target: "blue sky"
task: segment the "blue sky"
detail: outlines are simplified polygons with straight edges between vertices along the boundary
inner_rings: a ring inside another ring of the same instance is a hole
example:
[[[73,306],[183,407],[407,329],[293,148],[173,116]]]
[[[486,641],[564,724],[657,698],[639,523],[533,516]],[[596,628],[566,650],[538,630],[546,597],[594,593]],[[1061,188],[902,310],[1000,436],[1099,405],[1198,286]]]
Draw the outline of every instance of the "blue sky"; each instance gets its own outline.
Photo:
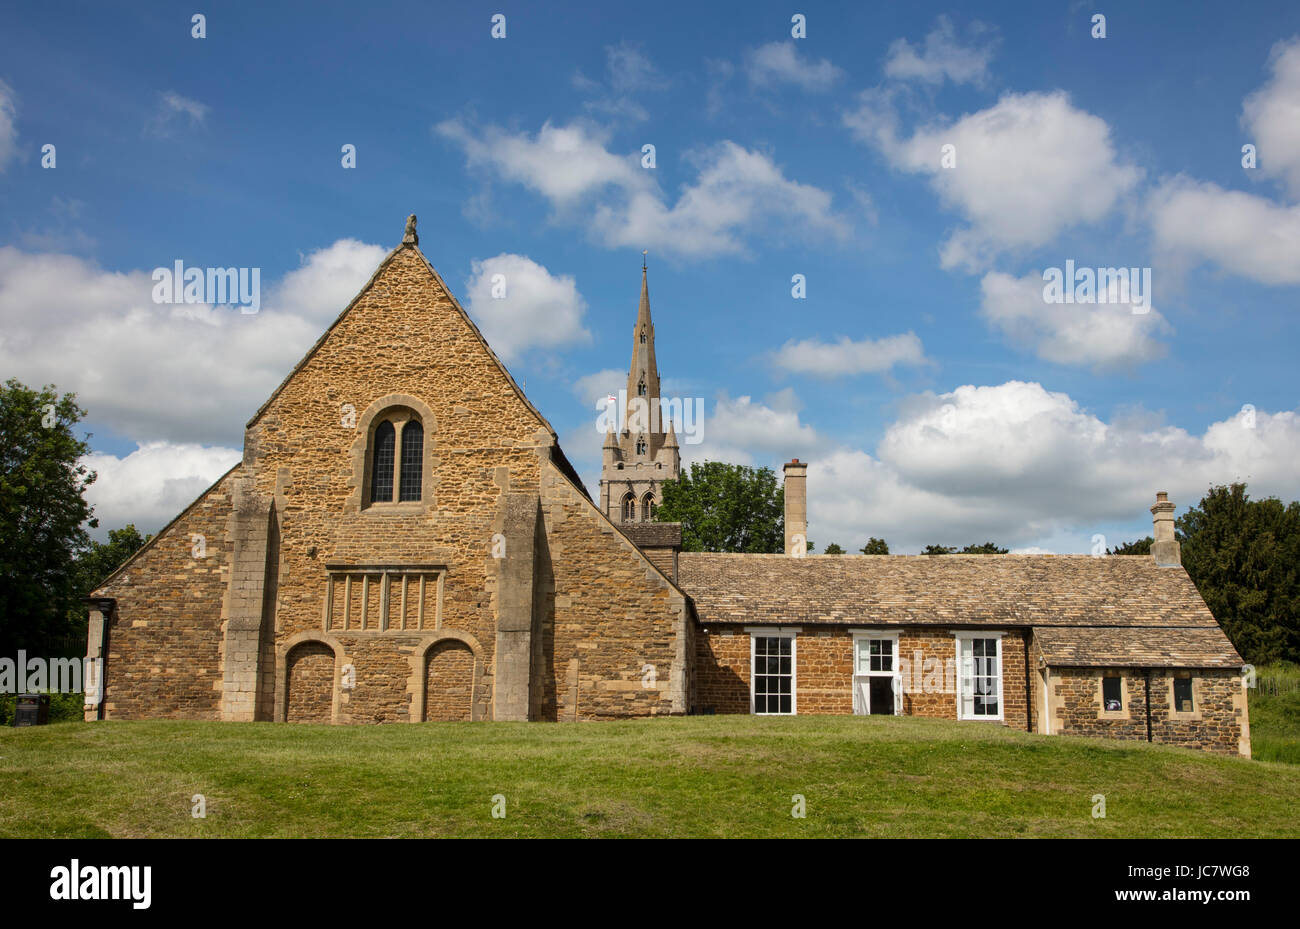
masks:
[[[427,4],[203,4],[207,38],[191,38],[191,12],[166,4],[39,6],[0,13],[0,375],[76,390],[87,409],[99,480],[93,495],[104,523],[158,527],[239,456],[242,424],[400,238],[405,214],[418,213],[422,248],[553,425],[594,495],[600,446],[591,399],[620,385],[635,317],[641,250],[647,248],[660,369],[671,392],[706,400],[703,440],[685,453],[775,467],[793,455],[810,461],[811,538],[855,548],[881,534],[899,551],[992,539],[1019,549],[1089,551],[1096,533],[1114,542],[1149,532],[1145,507],[1166,488],[1183,510],[1212,482],[1248,479],[1254,493],[1300,497],[1295,352],[1300,256],[1300,8],[1293,3],[1175,3],[1106,7],[1073,3],[802,5],[807,37],[791,38],[791,5]],[[256,317],[218,306],[187,314],[148,303],[149,272],[178,260],[195,267],[260,267],[265,307]],[[1046,306],[1038,296],[1043,268],[1076,266],[1152,268],[1152,309],[1143,315],[1116,305]],[[493,304],[483,281],[507,270],[513,297]],[[506,15],[506,38],[490,37],[492,14]],[[357,168],[341,167],[342,145],[356,145]],[[793,274],[806,276],[807,299],[791,297]],[[1094,12],[1107,14],[1106,38],[1092,37]],[[1245,143],[1257,146],[1257,168],[1242,167]],[[41,168],[44,144],[56,145],[56,167]],[[939,164],[945,143],[956,145],[954,167]],[[655,145],[655,168],[641,166],[644,144]]]

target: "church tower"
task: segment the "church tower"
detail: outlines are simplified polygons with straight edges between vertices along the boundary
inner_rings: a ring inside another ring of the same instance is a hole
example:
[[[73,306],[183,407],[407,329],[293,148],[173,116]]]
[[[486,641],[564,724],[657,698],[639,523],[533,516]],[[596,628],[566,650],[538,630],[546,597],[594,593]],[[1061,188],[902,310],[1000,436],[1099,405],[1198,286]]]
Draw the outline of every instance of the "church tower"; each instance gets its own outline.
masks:
[[[622,416],[618,422],[611,422],[603,448],[600,487],[600,507],[614,523],[635,523],[649,521],[662,501],[662,483],[680,476],[680,453],[673,425],[660,411],[660,378],[655,355],[655,334],[650,312],[646,266],[644,262],[639,308],[633,332],[633,348],[623,403]]]

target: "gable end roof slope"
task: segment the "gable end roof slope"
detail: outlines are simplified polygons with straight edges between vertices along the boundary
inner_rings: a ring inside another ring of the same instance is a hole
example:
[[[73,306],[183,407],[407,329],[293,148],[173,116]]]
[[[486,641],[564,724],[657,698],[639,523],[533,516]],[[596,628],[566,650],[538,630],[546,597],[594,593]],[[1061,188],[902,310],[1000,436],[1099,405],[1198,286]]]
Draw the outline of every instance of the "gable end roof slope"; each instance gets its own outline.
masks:
[[[437,271],[416,244],[403,242],[387,255],[364,285],[247,422],[246,429],[254,425],[304,366],[308,363],[352,309],[371,288],[398,254],[410,248],[419,258],[424,267],[481,344],[522,403],[547,431],[552,439],[553,458],[562,471],[574,482],[584,495],[591,499],[589,492],[559,445],[557,432],[536,406],[531,402]]]

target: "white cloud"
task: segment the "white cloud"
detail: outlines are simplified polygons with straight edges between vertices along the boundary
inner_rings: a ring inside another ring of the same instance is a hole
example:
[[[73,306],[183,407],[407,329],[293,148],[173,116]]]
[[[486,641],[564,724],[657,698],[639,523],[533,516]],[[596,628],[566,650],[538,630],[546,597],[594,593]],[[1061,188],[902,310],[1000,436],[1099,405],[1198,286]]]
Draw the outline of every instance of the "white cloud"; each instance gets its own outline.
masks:
[[[1269,285],[1292,285],[1300,283],[1300,206],[1281,206],[1268,199],[1241,192],[1225,190],[1210,182],[1198,182],[1182,176],[1164,181],[1151,196],[1148,206],[1157,256],[1176,272],[1203,262],[1214,264],[1229,272]]]
[[[933,29],[924,39],[924,50],[919,50],[902,37],[891,42],[884,68],[887,77],[898,80],[913,80],[936,85],[947,79],[956,84],[968,83],[982,85],[988,82],[988,64],[994,53],[997,43],[989,28],[978,22],[970,24],[971,44],[963,44],[957,37],[951,20],[945,16],[939,16]]]
[[[88,489],[86,495],[101,525],[91,532],[98,537],[106,537],[108,531],[133,522],[141,532],[155,533],[175,517],[242,457],[238,449],[159,441],[140,444],[135,451],[121,458],[109,454],[94,453],[85,457],[82,462],[97,474],[97,479]]]
[[[867,373],[880,373],[888,371],[897,365],[920,365],[930,363],[924,354],[921,339],[911,332],[904,334],[858,341],[842,336],[834,344],[812,339],[788,342],[774,354],[774,361],[777,366],[788,371],[826,377]]]
[[[1044,282],[1041,274],[1032,273],[1022,279],[1000,272],[989,272],[981,281],[981,315],[1014,342],[1028,347],[1040,358],[1062,364],[1094,366],[1100,368],[1127,367],[1163,356],[1167,346],[1155,337],[1173,330],[1158,310],[1148,304],[1146,313],[1134,313],[1132,304],[1116,302],[1121,298],[1116,281],[1111,280],[1106,288],[1108,303],[1082,304],[1049,303],[1044,300]]]
[[[590,341],[590,333],[582,326],[586,304],[578,291],[573,277],[566,275],[554,276],[544,267],[525,256],[504,253],[487,259],[473,261],[471,275],[466,284],[467,309],[494,350],[504,359],[517,358],[522,352],[535,347],[552,347]],[[504,296],[499,298],[492,296],[497,285],[504,286]]]
[[[1300,414],[1255,412],[1252,419],[1241,413],[1211,425],[1200,435],[1163,423],[1155,416],[1117,416],[1107,423],[1063,393],[1049,391],[1036,383],[1012,381],[994,386],[962,386],[948,393],[916,395],[905,400],[874,452],[841,445],[802,420],[796,395],[789,389],[763,399],[720,397],[705,425],[703,445],[682,447],[684,463],[708,459],[775,468],[793,456],[809,462],[810,535],[821,547],[832,540],[853,551],[872,535],[885,538],[896,553],[917,552],[926,544],[963,545],[991,540],[1020,552],[1090,552],[1095,534],[1107,535],[1109,545],[1150,533],[1149,509],[1157,490],[1168,490],[1180,510],[1197,502],[1210,484],[1247,480],[1255,497],[1274,494],[1288,500],[1300,497],[1300,475],[1293,466],[1300,454]]]
[[[1270,56],[1271,76],[1267,83],[1247,97],[1243,102],[1242,123],[1250,134],[1249,141],[1257,146],[1258,170],[1263,176],[1282,178],[1293,198],[1300,199],[1300,36],[1274,45]]]
[[[8,84],[0,79],[0,172],[4,171],[8,164],[17,155],[16,100],[16,94]]]
[[[75,391],[90,420],[139,441],[159,440],[239,443],[246,421],[369,278],[385,252],[377,246],[346,239],[304,257],[302,265],[264,295],[262,312],[248,316],[229,306],[154,304],[151,295],[153,284],[149,271],[111,272],[75,256],[28,253],[0,246],[0,369],[31,385],[54,381],[61,391]]]
[[[596,416],[596,402],[612,395],[617,396],[619,389],[626,389],[627,381],[627,372],[619,369],[604,369],[577,378],[572,385],[573,391],[585,409],[592,411],[592,415]]]
[[[828,446],[812,427],[800,421],[798,401],[792,389],[788,388],[766,397],[766,402],[756,401],[748,395],[733,399],[724,393],[717,397],[712,413],[705,418],[701,432],[702,441],[697,444],[681,444],[683,465],[696,461],[711,460],[742,464],[761,463],[770,458],[794,455],[806,456]]]
[[[159,103],[147,128],[148,132],[154,135],[165,137],[174,133],[180,123],[189,128],[202,127],[205,123],[211,107],[198,101],[183,96],[173,91],[168,91],[159,94]]]
[[[844,72],[826,58],[815,62],[801,56],[794,41],[768,43],[751,51],[746,55],[744,67],[750,84],[756,87],[765,87],[784,84],[792,84],[810,92],[827,91],[844,76]]]
[[[886,432],[874,455],[844,448],[821,458],[809,456],[810,536],[855,547],[870,534],[886,538],[896,551],[917,549],[926,544],[965,544],[991,539],[1009,548],[1056,540],[1052,550],[1088,552],[1092,535],[1109,527],[1137,527],[1148,534],[1147,510],[1157,490],[1168,490],[1180,509],[1198,502],[1209,484],[1248,479],[1253,495],[1277,494],[1287,500],[1300,496],[1300,476],[1292,464],[1300,454],[1300,416],[1293,412],[1255,413],[1253,429],[1242,414],[1211,425],[1202,435],[1148,421],[1116,419],[1109,423],[1080,408],[1068,395],[1047,391],[1039,384],[1013,381],[990,387],[962,386],[947,394],[914,397]]]
[[[840,238],[848,236],[850,226],[832,210],[831,195],[819,188],[790,180],[768,155],[725,141],[688,156],[697,171],[696,178],[671,205],[648,170],[640,168],[637,155],[617,156],[607,150],[607,134],[579,124],[559,128],[547,122],[534,138],[526,133],[511,134],[492,126],[476,133],[454,119],[438,125],[439,133],[463,146],[470,166],[490,169],[504,179],[520,184],[546,197],[561,220],[585,227],[593,241],[608,248],[647,247],[690,259],[743,252],[743,236],[753,232],[778,237],[793,234]]]
[[[607,247],[646,246],[688,258],[741,253],[744,249],[743,234],[757,231],[777,239],[789,234],[842,238],[849,234],[849,225],[832,210],[831,195],[824,190],[789,179],[768,155],[725,141],[693,156],[700,173],[671,207],[657,194],[642,190],[623,203],[599,205],[593,217],[592,228]]]
[[[625,41],[618,44],[606,47],[606,78],[604,82],[588,78],[580,70],[574,74],[572,82],[576,89],[592,97],[584,105],[588,111],[615,117],[623,117],[636,121],[643,121],[648,118],[648,113],[634,98],[635,94],[663,89],[671,83],[639,47]]]
[[[562,127],[555,126],[548,120],[534,138],[525,133],[511,134],[498,127],[488,126],[477,133],[455,119],[438,123],[437,132],[463,147],[470,167],[488,167],[506,180],[518,183],[540,194],[560,209],[607,187],[630,191],[647,190],[653,185],[634,154],[614,155],[607,150],[608,132],[578,123]]]
[[[981,269],[1001,252],[1029,249],[1049,243],[1068,228],[1103,220],[1138,183],[1140,171],[1119,161],[1105,120],[1074,107],[1065,92],[1006,94],[995,105],[948,124],[939,123],[918,129],[910,138],[899,138],[897,114],[889,93],[869,90],[860,97],[858,109],[845,115],[844,122],[859,139],[878,148],[896,169],[925,174],[944,205],[959,212],[969,224],[953,233],[942,248],[941,258],[944,268]],[[956,167],[941,167],[941,147],[955,145]]]

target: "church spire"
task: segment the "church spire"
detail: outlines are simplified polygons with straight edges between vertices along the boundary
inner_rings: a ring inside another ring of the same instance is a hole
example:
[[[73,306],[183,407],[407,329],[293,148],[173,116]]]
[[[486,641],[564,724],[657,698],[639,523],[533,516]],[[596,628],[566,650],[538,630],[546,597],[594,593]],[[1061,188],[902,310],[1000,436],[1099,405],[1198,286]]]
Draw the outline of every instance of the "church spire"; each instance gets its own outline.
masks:
[[[639,521],[651,518],[654,510],[662,501],[661,487],[665,481],[679,478],[680,454],[673,424],[661,419],[660,377],[656,359],[654,326],[651,316],[648,288],[648,263],[643,252],[641,289],[636,321],[633,328],[633,345],[628,372],[624,425],[617,434],[607,433],[602,454],[600,506],[614,522]]]
[[[626,422],[628,426],[626,438],[630,446],[623,451],[629,458],[638,457],[653,460],[663,441],[663,425],[659,420],[660,381],[655,352],[654,327],[651,315],[648,291],[648,272],[643,251],[643,270],[637,318],[633,332],[633,346],[627,384],[628,405]]]

